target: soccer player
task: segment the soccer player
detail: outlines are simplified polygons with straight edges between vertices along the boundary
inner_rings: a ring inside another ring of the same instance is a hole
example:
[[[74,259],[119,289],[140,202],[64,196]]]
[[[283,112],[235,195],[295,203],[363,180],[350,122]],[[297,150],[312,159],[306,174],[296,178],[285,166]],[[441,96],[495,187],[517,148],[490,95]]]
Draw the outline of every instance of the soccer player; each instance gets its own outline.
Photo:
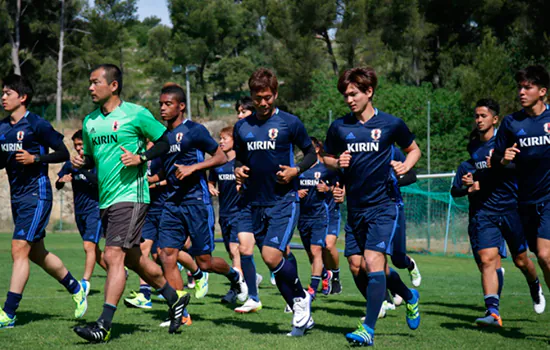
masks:
[[[328,231],[329,218],[328,195],[331,191],[332,182],[335,176],[335,172],[329,169],[324,165],[320,154],[322,145],[318,139],[312,137],[311,140],[315,148],[317,158],[317,162],[310,168],[299,175],[299,188],[298,193],[300,200],[300,214],[297,227],[303,244],[309,258],[311,265],[311,282],[307,292],[315,299],[318,288],[322,280],[327,280],[327,288],[326,290],[323,282],[323,294],[330,294],[330,284],[328,283],[332,278],[332,272],[327,271],[323,265],[323,249],[325,248]]]
[[[251,115],[254,111],[254,105],[252,100],[249,96],[246,96],[242,97],[237,101],[235,105],[235,109],[238,113],[237,116],[239,120],[243,119]]]
[[[406,321],[411,330],[419,327],[420,315],[418,309],[419,295],[417,291],[408,289],[395,271],[389,271],[386,279],[387,255],[392,253],[392,243],[398,218],[398,206],[388,193],[388,177],[392,167],[397,176],[405,174],[416,164],[421,154],[412,134],[403,120],[374,108],[372,100],[377,84],[377,75],[371,67],[347,69],[339,78],[338,89],[351,109],[350,113],[332,123],[327,134],[325,149],[328,155],[324,157],[327,166],[337,169],[343,169],[343,180],[346,186],[346,194],[348,209],[348,222],[356,242],[355,247],[349,247],[346,239],[346,256],[354,255],[365,263],[368,274],[366,319],[355,331],[346,335],[348,342],[361,345],[373,345],[375,324],[386,294],[386,284],[392,290],[403,297],[407,304]],[[392,162],[392,150],[394,144],[398,144],[407,154],[405,162]]]
[[[501,168],[511,163],[515,165],[517,173],[519,212],[520,217],[530,250],[536,254],[538,262],[544,274],[544,278],[548,287],[550,287],[550,226],[547,222],[550,218],[550,183],[550,173],[548,164],[550,164],[550,108],[544,102],[550,83],[550,77],[546,69],[541,66],[530,66],[517,72],[515,78],[518,88],[519,99],[523,109],[505,117],[502,123],[496,138],[494,151],[491,160],[491,164],[496,167]],[[542,295],[542,289],[539,289],[539,295]]]
[[[99,204],[99,197],[97,185],[98,181],[95,169],[88,170],[74,168],[69,160],[63,166],[58,175],[58,179],[55,184],[58,190],[62,189],[66,183],[70,182],[72,184],[75,218],[76,224],[82,238],[84,250],[86,255],[84,273],[80,283],[88,296],[91,286],[90,281],[96,262],[106,271],[106,266],[103,258],[103,254],[98,245],[101,235],[101,228]],[[82,130],[78,130],[72,137],[73,144],[77,153],[82,156],[83,149]]]
[[[303,288],[298,276],[296,261],[285,255],[286,248],[289,243],[299,215],[298,182],[297,178],[301,171],[310,168],[316,161],[315,150],[302,122],[295,116],[280,110],[274,106],[278,93],[278,83],[275,74],[268,69],[260,68],[253,73],[248,82],[255,109],[255,113],[237,123],[234,128],[234,137],[237,165],[235,172],[238,183],[244,186],[243,205],[239,219],[239,237],[242,269],[249,289],[249,299],[244,305],[255,311],[261,307],[255,285],[256,274],[253,256],[253,250],[255,242],[260,249],[264,261],[275,276],[277,286],[283,297],[294,313],[293,320],[293,331],[288,335],[297,336],[303,335],[306,329],[313,327],[313,320],[311,316],[311,297]],[[294,162],[293,146],[297,146],[304,152],[304,159],[296,166]]]
[[[107,279],[105,285],[105,300],[102,313],[94,324],[75,327],[74,331],[81,337],[91,342],[102,342],[110,340],[112,320],[126,283],[125,265],[137,273],[142,279],[155,288],[165,297],[169,306],[170,324],[169,333],[175,333],[181,325],[184,308],[187,306],[190,297],[185,291],[173,289],[163,276],[162,269],[148,257],[142,255],[140,247],[141,233],[150,200],[149,190],[147,185],[146,170],[147,161],[165,154],[169,149],[167,130],[146,108],[121,100],[120,94],[122,90],[122,73],[117,66],[110,64],[101,64],[91,71],[89,89],[93,102],[100,107],[85,118],[83,125],[84,156],[77,155],[71,159],[75,168],[97,168],[101,216],[106,240],[104,256],[107,267]],[[155,146],[146,151],[146,139],[155,142]]]
[[[69,158],[69,153],[63,142],[63,135],[54,130],[50,123],[27,110],[34,93],[31,83],[25,78],[17,75],[10,75],[2,79],[2,106],[10,115],[0,121],[0,169],[6,169],[10,186],[12,213],[15,227],[11,247],[13,262],[11,280],[4,307],[0,311],[0,328],[13,328],[16,320],[16,311],[19,306],[30,272],[29,260],[35,263],[63,285],[71,295],[76,305],[74,316],[78,318],[82,317],[87,309],[86,293],[79,283],[66,268],[61,260],[45,248],[44,239],[52,207],[52,191],[48,173],[48,163],[62,163]],[[48,154],[50,148],[55,151]]]
[[[211,256],[214,249],[214,218],[205,170],[222,165],[227,162],[226,156],[204,126],[184,118],[185,106],[185,94],[182,88],[176,85],[169,85],[162,88],[159,102],[161,115],[168,125],[170,150],[163,160],[168,184],[168,193],[162,215],[159,236],[159,245],[164,272],[167,280],[178,288],[183,288],[183,281],[177,265],[178,254],[191,255],[196,259],[197,266],[189,266],[189,262],[184,262],[185,268],[189,268],[200,286],[202,280],[207,280],[207,273],[212,272],[226,276],[236,292],[238,300],[246,301],[247,289],[241,273],[231,267],[221,258]],[[192,242],[188,254],[181,251],[188,236]],[[204,153],[212,155],[209,159],[205,159]]]

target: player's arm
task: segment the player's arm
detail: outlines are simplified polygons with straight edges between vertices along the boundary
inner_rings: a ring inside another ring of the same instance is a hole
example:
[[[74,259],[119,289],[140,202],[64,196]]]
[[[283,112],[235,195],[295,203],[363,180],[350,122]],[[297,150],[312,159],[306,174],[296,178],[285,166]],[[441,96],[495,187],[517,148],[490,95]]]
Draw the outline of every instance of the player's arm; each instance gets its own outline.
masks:
[[[415,137],[409,129],[403,120],[397,118],[397,123],[395,127],[394,137],[395,137],[393,141],[402,148],[406,155],[406,159],[402,162],[398,162],[392,161],[392,166],[397,176],[403,175],[409,172],[417,163],[421,156],[421,152],[419,147],[414,139]]]
[[[290,125],[292,137],[292,143],[300,148],[304,155],[303,159],[294,168],[286,165],[279,165],[280,170],[277,173],[277,182],[281,184],[287,184],[302,172],[310,168],[314,165],[317,160],[317,157],[315,149],[307,132],[303,123],[297,119],[289,123]]]
[[[495,147],[492,155],[490,161],[491,166],[497,168],[501,168],[510,164],[515,158],[517,153],[520,153],[520,151],[517,147],[517,136],[511,132],[510,123],[511,117],[509,116],[503,120],[496,136],[495,143]]]
[[[58,174],[58,178],[55,183],[55,186],[57,190],[59,190],[63,188],[66,182],[68,182],[72,181],[72,176],[70,170],[70,166],[71,166],[70,162],[66,162],[61,169]]]
[[[469,178],[472,174],[470,170],[467,165],[467,162],[463,162],[458,168],[451,188],[451,196],[455,198],[463,197],[471,193],[470,187],[472,187],[474,183],[470,184],[465,183],[464,180]]]
[[[338,136],[336,123],[334,123],[329,127],[325,141],[323,160],[325,165],[332,170],[337,170],[349,167],[350,162],[352,157],[350,152],[345,150],[345,146],[344,146]],[[339,154],[339,156],[335,156]]]
[[[416,182],[417,180],[416,171],[415,173],[414,169],[411,169],[410,171],[405,174],[398,177],[398,186],[401,187],[410,185]]]
[[[69,152],[63,141],[63,135],[56,131],[51,125],[51,124],[41,119],[36,126],[35,132],[37,133],[42,145],[55,151],[51,153],[42,155],[38,154],[33,155],[25,150],[18,150],[16,157],[16,161],[24,165],[28,165],[36,163],[61,163],[69,160],[70,156]]]
[[[168,152],[170,148],[168,136],[168,131],[165,131],[160,138],[155,141],[153,141],[154,145],[150,149],[143,153],[144,157],[142,157],[142,160],[145,161],[151,160],[160,157],[164,155]]]
[[[240,190],[240,187],[249,176],[248,173],[251,169],[245,165],[246,159],[246,148],[242,140],[238,131],[243,122],[239,121],[235,126],[233,131],[234,149],[236,153],[234,174],[235,172],[237,186]]]
[[[94,169],[80,169],[81,172],[90,184],[92,186],[98,186],[98,179],[97,174],[92,170]]]

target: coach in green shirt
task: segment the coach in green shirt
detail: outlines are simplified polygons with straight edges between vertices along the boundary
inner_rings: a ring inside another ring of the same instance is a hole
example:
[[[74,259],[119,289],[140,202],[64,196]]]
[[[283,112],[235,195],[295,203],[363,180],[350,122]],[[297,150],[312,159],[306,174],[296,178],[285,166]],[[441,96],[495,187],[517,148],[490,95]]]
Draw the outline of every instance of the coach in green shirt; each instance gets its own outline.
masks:
[[[104,64],[96,67],[91,73],[89,90],[93,101],[99,108],[87,116],[83,123],[84,157],[76,156],[71,160],[75,167],[97,167],[99,198],[102,225],[104,229],[106,244],[104,256],[107,267],[107,279],[105,285],[105,300],[103,312],[95,324],[82,327],[75,327],[75,332],[84,339],[94,342],[109,340],[112,320],[117,305],[124,290],[126,278],[124,268],[125,264],[150,285],[158,289],[166,299],[170,307],[170,333],[174,333],[181,324],[183,310],[189,301],[189,295],[183,291],[176,291],[166,282],[160,267],[146,256],[142,256],[140,248],[141,233],[149,203],[149,193],[146,174],[147,161],[167,153],[169,146],[165,128],[146,108],[121,100],[120,95],[122,88],[122,73],[116,65]],[[147,138],[156,144],[147,152],[145,147]]]

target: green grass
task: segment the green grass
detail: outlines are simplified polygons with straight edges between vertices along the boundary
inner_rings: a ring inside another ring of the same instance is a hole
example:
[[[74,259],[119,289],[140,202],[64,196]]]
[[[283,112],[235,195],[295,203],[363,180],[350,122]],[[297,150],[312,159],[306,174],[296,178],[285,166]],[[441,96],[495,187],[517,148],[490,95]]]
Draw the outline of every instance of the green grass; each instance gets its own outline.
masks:
[[[184,347],[190,349],[327,349],[348,347],[343,334],[354,329],[360,317],[364,316],[364,301],[356,289],[347,267],[347,262],[342,258],[343,295],[325,297],[320,295],[313,305],[313,315],[317,326],[304,338],[289,338],[284,335],[291,327],[291,315],[283,313],[284,303],[276,288],[270,285],[267,269],[257,256],[258,271],[265,277],[260,289],[264,309],[256,314],[240,315],[218,302],[228,289],[228,284],[224,277],[212,275],[210,279],[210,291],[206,298],[199,300],[192,299],[189,309],[193,320],[193,326],[184,328],[179,335],[168,335],[166,330],[157,326],[167,316],[165,304],[155,303],[153,309],[146,311],[126,308],[121,302],[115,317],[112,341],[105,346],[118,349],[147,349]],[[502,330],[477,329],[473,323],[484,311],[478,272],[472,258],[460,258],[413,255],[422,271],[423,282],[420,288],[422,321],[419,329],[411,332],[406,325],[404,308],[400,307],[377,324],[375,343],[378,348],[423,349],[445,348],[524,349],[547,348],[550,340],[548,329],[550,311],[538,316],[533,311],[527,287],[521,274],[509,261],[505,261],[506,278],[501,309],[504,325]],[[0,330],[0,349],[58,349],[94,346],[86,344],[71,331],[72,327],[83,322],[72,320],[73,304],[65,289],[36,266],[31,266],[31,275],[18,314],[18,321],[14,329]],[[83,268],[83,255],[79,234],[50,234],[46,240],[46,246],[61,258],[76,277],[80,278]],[[0,302],[4,303],[4,294],[8,288],[11,271],[10,246],[11,235],[0,233]],[[98,267],[94,273],[86,322],[94,321],[101,311],[105,273]],[[309,282],[309,270],[304,251],[296,251],[303,283]],[[137,276],[132,273],[127,284],[126,295],[139,284]],[[218,245],[216,255],[225,256],[222,246]],[[401,272],[402,277],[409,284],[408,274]]]

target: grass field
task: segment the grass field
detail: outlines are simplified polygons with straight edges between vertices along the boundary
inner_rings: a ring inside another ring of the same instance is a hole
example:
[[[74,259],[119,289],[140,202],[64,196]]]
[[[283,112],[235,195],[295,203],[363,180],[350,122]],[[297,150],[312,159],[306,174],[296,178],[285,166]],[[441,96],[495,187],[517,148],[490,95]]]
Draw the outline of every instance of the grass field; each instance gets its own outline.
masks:
[[[328,349],[348,347],[344,334],[355,328],[360,317],[364,316],[364,301],[356,289],[346,263],[342,258],[343,294],[329,297],[319,296],[313,305],[313,316],[317,326],[303,338],[289,338],[284,335],[291,327],[291,315],[283,313],[284,303],[276,288],[270,285],[267,269],[263,263],[257,261],[258,269],[265,277],[260,289],[264,309],[256,314],[240,315],[218,302],[228,289],[228,284],[223,277],[211,275],[209,295],[201,300],[192,299],[189,309],[193,320],[193,326],[184,328],[180,334],[172,335],[157,326],[167,316],[166,305],[155,302],[153,309],[146,311],[127,308],[121,303],[115,317],[112,341],[105,345],[88,345],[74,334],[70,328],[81,323],[95,321],[101,311],[105,273],[98,267],[94,273],[88,311],[83,321],[72,320],[73,304],[64,288],[36,266],[32,266],[31,275],[18,314],[18,321],[14,329],[0,330],[0,349],[60,349],[77,347],[102,346],[119,349],[163,349],[181,347],[193,349]],[[404,349],[466,348],[471,349],[529,349],[548,348],[550,340],[550,309],[544,315],[536,315],[533,310],[527,287],[522,276],[509,260],[504,263],[506,270],[504,291],[501,305],[504,327],[500,330],[479,330],[473,323],[484,311],[478,272],[472,259],[415,255],[423,277],[420,293],[421,327],[415,331],[409,330],[405,322],[405,310],[401,306],[377,324],[375,343],[377,347]],[[50,234],[46,240],[46,246],[60,257],[79,280],[83,269],[83,254],[79,234]],[[11,273],[10,243],[11,235],[0,233],[0,301],[3,305]],[[305,284],[309,283],[309,270],[304,251],[297,251],[300,273]],[[125,295],[138,286],[137,276],[131,273]],[[226,257],[222,246],[218,245],[216,254]],[[400,273],[405,281],[410,284],[407,273]]]

